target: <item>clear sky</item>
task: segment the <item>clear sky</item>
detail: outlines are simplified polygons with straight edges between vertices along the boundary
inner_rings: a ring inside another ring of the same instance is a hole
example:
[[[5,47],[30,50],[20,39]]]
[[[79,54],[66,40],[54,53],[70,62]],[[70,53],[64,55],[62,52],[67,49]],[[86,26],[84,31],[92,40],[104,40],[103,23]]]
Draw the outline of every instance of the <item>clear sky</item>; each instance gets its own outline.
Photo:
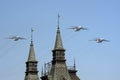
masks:
[[[68,62],[66,62],[68,66],[72,66],[75,58],[76,62],[76,67],[78,71],[77,74],[80,78],[82,80],[120,80],[120,35],[120,0],[0,0],[0,80],[24,80],[26,66],[25,63],[27,60],[29,51],[30,39],[30,35],[31,27],[35,28],[34,29],[34,35],[33,33],[34,41],[34,46],[36,57],[39,62],[38,67],[40,77],[41,67],[42,67],[44,63],[50,62],[52,59],[52,54],[51,50],[53,50],[55,42],[56,33],[57,25],[57,18],[58,12],[60,15],[60,25],[61,35],[63,43],[63,45],[66,50],[65,54],[67,61]],[[74,25],[78,25],[83,26],[89,29],[90,30],[84,31],[75,32],[72,30],[66,29]],[[7,39],[4,38],[12,36],[14,35],[18,35],[27,38],[27,40],[15,41],[17,42]],[[99,44],[93,41],[88,41],[97,37],[101,37],[110,40],[110,42],[104,42]]]

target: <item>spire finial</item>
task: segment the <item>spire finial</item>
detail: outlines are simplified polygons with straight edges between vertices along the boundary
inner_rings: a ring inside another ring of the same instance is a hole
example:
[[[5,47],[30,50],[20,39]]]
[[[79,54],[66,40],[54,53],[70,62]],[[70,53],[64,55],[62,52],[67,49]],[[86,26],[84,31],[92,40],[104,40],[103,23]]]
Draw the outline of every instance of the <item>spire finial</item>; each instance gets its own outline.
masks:
[[[58,13],[58,30],[59,28],[59,23],[60,15]]]
[[[34,31],[32,27],[31,29],[31,43],[33,40],[33,31]]]
[[[75,59],[74,60],[74,68],[76,71],[76,66]]]
[[[31,38],[30,49],[29,54],[28,61],[36,61],[36,59],[34,50],[33,41],[33,29],[31,27]]]
[[[58,13],[58,25],[57,32],[55,45],[54,49],[63,49],[62,40],[61,39],[59,26],[59,21],[60,15]]]

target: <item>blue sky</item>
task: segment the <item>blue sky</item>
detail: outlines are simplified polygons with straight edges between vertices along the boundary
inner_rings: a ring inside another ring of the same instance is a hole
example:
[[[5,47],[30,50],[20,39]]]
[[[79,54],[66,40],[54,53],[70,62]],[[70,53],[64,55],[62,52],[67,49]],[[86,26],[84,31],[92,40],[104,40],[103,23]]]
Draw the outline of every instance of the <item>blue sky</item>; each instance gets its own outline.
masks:
[[[40,75],[41,68],[43,64],[48,62],[52,60],[52,53],[51,51],[54,47],[57,25],[57,18],[58,12],[60,15],[60,25],[61,35],[63,43],[63,45],[66,50],[66,56],[67,62],[66,62],[68,66],[72,66],[75,58],[76,62],[76,67],[78,71],[77,74],[80,78],[82,80],[120,80],[120,76],[119,78],[120,72],[120,57],[120,42],[119,44],[120,38],[119,36],[120,32],[120,21],[120,15],[119,17],[120,11],[120,4],[119,6],[120,1],[118,0],[0,0],[0,55],[0,80],[23,80],[25,75],[25,63],[27,60],[29,51],[30,39],[30,31],[32,26],[34,29],[34,47],[36,55],[36,57],[39,62],[38,67],[39,73]],[[69,27],[74,25],[78,25],[87,27],[90,30],[84,31],[75,32],[72,30],[66,29]],[[13,35],[18,35],[27,38],[27,40],[23,40],[19,41],[16,42],[5,38]],[[99,44],[98,44],[93,41],[88,41],[97,37],[102,37],[107,39],[111,41],[110,42],[106,42]]]

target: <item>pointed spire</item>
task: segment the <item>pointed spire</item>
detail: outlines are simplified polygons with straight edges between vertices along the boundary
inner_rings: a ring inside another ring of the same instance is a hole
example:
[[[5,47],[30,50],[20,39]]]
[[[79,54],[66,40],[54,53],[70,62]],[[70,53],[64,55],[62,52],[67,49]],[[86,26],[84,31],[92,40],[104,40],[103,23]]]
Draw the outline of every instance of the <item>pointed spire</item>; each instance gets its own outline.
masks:
[[[58,25],[57,32],[55,45],[54,49],[63,49],[63,47],[61,38],[59,25],[59,21],[60,15],[58,13]]]
[[[33,29],[31,27],[31,38],[30,49],[29,54],[28,61],[36,61],[34,49],[33,44]]]

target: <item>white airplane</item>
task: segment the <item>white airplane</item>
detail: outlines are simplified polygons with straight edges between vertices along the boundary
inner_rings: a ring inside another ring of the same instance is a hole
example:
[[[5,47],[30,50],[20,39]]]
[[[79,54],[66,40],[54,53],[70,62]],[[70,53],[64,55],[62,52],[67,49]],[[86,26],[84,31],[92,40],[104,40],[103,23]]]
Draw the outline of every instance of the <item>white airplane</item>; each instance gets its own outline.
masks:
[[[27,39],[19,36],[13,36],[6,39],[11,39],[15,41],[17,41],[21,39],[21,40],[25,40]]]
[[[87,28],[80,26],[74,26],[71,28],[67,28],[69,29],[73,29],[74,31],[85,30],[89,30]]]
[[[110,41],[103,38],[97,38],[93,40],[90,41],[96,41],[97,43],[108,42]]]

